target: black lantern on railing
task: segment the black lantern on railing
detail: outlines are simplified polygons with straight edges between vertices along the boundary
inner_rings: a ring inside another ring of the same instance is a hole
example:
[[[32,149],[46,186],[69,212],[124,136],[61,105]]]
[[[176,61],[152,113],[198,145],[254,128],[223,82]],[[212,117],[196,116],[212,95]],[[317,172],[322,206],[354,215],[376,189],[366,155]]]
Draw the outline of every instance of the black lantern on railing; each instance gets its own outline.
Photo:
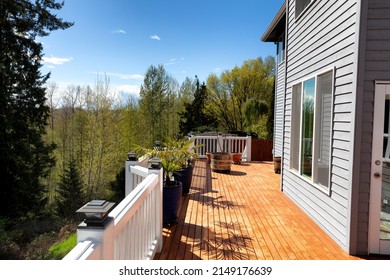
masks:
[[[155,157],[154,157],[150,159],[149,162],[150,169],[160,169],[162,167],[161,162],[161,160],[159,158]]]
[[[155,143],[154,150],[159,151],[163,148],[162,147],[161,141],[155,141]]]
[[[76,212],[80,213],[84,213],[86,217],[84,221],[84,223],[88,226],[104,226],[106,223],[108,214],[113,207],[115,203],[106,201],[104,200],[92,200],[86,204],[76,211]]]
[[[138,159],[136,155],[137,155],[136,152],[132,151],[130,152],[128,152],[127,155],[128,156],[127,160],[130,161],[137,161]]]

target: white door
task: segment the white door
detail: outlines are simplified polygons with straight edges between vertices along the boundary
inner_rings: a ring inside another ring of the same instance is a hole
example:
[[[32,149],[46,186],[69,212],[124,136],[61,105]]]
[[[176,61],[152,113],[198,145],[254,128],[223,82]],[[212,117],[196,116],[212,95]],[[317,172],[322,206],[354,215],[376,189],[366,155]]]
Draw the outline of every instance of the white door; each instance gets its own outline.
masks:
[[[375,89],[374,123],[373,130],[373,137],[372,160],[371,168],[372,172],[371,177],[370,200],[370,210],[369,246],[369,253],[380,254],[390,254],[390,124],[389,120],[390,112],[390,82],[376,82]]]

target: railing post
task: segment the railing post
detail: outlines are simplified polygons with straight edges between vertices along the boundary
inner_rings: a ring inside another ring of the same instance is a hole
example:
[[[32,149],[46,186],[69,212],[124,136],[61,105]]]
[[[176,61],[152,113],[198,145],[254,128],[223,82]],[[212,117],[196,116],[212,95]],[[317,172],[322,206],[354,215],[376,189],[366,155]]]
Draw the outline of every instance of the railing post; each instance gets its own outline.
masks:
[[[252,146],[251,141],[252,143],[251,138],[251,136],[248,135],[246,138],[246,147],[247,157],[247,161],[250,162],[251,160],[251,144]]]
[[[138,161],[138,159],[135,152],[129,152],[128,155],[128,157],[126,161],[125,180],[125,196],[127,196],[136,186],[134,182],[134,175],[135,174],[131,173],[131,166],[133,166],[137,165]]]
[[[100,259],[110,259],[111,255],[111,249],[113,244],[113,240],[110,233],[112,232],[113,226],[113,219],[106,215],[114,208],[114,203],[103,200],[92,200],[76,211],[76,212],[81,213],[85,213],[86,219],[78,225],[77,230],[77,242],[79,243],[85,241],[92,241],[102,246],[102,250],[100,252]]]
[[[217,153],[219,153],[223,151],[224,145],[223,147],[224,143],[223,138],[219,136],[221,135],[218,133],[217,138],[216,145],[217,143]]]
[[[159,179],[158,178],[158,182],[159,186],[157,187],[158,191],[157,190],[155,198],[156,204],[156,210],[155,214],[156,220],[156,230],[155,235],[156,233],[157,247],[156,252],[160,253],[163,247],[163,234],[162,236],[163,230],[163,171],[161,163],[162,162],[158,159],[154,158],[150,160],[151,164],[150,168],[149,169],[149,174],[157,174]]]

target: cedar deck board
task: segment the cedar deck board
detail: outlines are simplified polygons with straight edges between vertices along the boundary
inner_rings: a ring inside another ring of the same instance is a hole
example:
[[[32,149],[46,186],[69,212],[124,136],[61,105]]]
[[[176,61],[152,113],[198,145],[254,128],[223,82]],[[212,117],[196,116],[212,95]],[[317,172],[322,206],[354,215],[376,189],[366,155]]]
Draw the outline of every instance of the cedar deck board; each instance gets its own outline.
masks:
[[[197,160],[195,165],[193,178],[189,194],[182,198],[182,204],[178,222],[172,225],[163,227],[164,245],[161,253],[155,255],[155,259],[166,260],[172,259],[185,260],[219,260],[223,259],[266,260],[290,260],[361,259],[354,256],[350,256],[285,195],[280,190],[280,175],[274,173],[272,162],[252,162],[239,165],[232,165],[231,174],[213,173],[205,160]]]

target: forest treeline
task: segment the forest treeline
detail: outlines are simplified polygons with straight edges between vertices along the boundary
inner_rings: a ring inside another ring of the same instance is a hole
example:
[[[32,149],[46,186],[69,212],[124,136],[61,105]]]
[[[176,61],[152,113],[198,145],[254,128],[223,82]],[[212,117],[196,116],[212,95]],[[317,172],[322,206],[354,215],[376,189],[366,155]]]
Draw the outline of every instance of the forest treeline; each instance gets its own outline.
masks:
[[[110,199],[116,190],[111,188],[113,182],[124,166],[127,154],[136,146],[152,147],[155,141],[163,141],[168,138],[182,138],[191,133],[210,131],[217,131],[229,133],[250,133],[261,138],[272,138],[273,100],[273,75],[274,63],[273,58],[269,57],[264,60],[260,58],[246,61],[240,66],[224,72],[220,75],[210,75],[205,82],[201,82],[196,78],[187,77],[181,85],[168,73],[162,65],[151,66],[147,69],[140,91],[139,97],[131,96],[125,101],[119,98],[111,89],[109,79],[104,76],[98,78],[96,84],[91,86],[69,85],[63,92],[58,92],[58,86],[53,82],[47,85],[47,103],[51,111],[45,141],[56,146],[54,152],[56,163],[46,180],[48,205],[55,205],[58,195],[59,182],[72,161],[76,166],[82,179],[82,187],[86,200],[97,199]]]

